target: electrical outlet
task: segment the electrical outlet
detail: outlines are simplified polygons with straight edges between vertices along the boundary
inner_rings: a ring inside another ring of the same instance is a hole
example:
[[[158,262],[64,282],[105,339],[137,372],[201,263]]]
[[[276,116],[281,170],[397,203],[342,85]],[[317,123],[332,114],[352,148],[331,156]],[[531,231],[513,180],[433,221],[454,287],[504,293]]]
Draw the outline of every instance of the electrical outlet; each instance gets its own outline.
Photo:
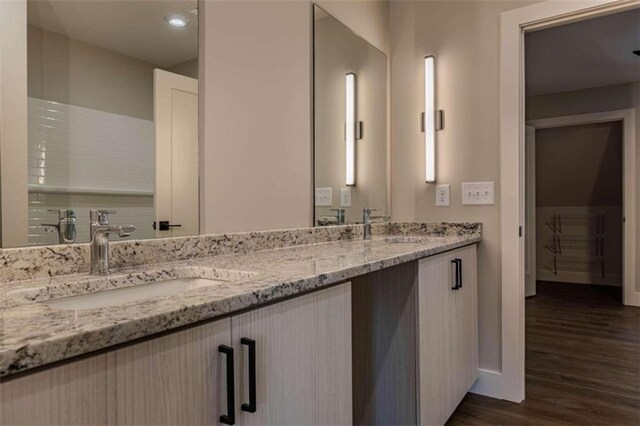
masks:
[[[442,184],[436,186],[436,198],[435,202],[436,206],[450,206],[450,184]]]
[[[315,188],[315,206],[332,206],[332,188],[331,187],[327,188]]]
[[[495,205],[494,188],[494,182],[471,182],[469,183],[462,183],[462,205]]]
[[[341,187],[341,194],[340,203],[341,207],[351,207],[351,188],[347,187],[343,187],[342,189]]]

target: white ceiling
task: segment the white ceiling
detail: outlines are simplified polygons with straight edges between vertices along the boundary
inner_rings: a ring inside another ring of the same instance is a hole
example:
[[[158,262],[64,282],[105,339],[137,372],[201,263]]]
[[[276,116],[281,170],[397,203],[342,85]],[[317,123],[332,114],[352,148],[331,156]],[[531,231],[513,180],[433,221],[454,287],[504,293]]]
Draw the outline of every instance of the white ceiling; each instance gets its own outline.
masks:
[[[194,59],[198,57],[198,33],[197,16],[189,12],[197,6],[196,0],[134,0],[124,1],[102,0],[29,0],[27,4],[28,24],[127,55],[164,67]],[[165,20],[165,16],[180,13],[189,18],[187,27],[178,28],[170,26]]]
[[[632,51],[640,49],[640,9],[633,10],[530,33],[525,36],[525,50],[526,84],[527,96],[545,94],[617,84],[640,81],[640,56],[634,55]]]

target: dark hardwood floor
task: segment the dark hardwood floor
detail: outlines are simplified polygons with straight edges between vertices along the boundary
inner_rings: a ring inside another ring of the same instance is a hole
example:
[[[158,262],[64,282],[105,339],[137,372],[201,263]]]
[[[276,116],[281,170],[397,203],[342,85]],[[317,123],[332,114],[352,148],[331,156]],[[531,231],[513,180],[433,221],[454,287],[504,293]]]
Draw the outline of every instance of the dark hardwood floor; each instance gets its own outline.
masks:
[[[543,282],[537,283],[537,296],[526,299],[526,399],[522,404],[517,404],[472,394],[468,394],[447,424],[454,425],[640,425],[640,308],[622,306],[620,289],[611,287]]]

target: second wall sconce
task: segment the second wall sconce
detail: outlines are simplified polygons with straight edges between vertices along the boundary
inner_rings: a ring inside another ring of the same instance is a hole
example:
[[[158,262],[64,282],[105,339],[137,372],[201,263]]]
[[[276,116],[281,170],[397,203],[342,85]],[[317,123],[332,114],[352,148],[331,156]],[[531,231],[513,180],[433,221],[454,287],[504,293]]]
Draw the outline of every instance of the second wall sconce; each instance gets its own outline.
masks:
[[[346,116],[345,121],[346,163],[346,186],[355,186],[356,182],[356,140],[362,139],[362,122],[357,120],[357,81],[355,73],[347,73],[345,81],[346,83]]]
[[[443,120],[443,110],[436,110],[435,103],[435,56],[426,56],[424,59],[424,72],[425,94],[424,103],[425,111],[421,117],[421,122],[422,130],[425,135],[425,181],[428,183],[436,183],[436,136],[435,132],[443,129],[444,125]]]

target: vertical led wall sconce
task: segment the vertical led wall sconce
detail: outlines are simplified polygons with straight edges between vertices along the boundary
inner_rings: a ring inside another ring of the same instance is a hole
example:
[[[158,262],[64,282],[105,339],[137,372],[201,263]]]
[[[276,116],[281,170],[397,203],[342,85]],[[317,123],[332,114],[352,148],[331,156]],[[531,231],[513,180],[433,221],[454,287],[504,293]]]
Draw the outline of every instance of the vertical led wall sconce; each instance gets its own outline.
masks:
[[[427,56],[424,58],[425,98],[425,111],[422,115],[422,130],[425,135],[425,180],[428,184],[436,182],[436,131],[443,129],[443,111],[435,109],[435,60],[434,56]]]
[[[355,73],[348,73],[346,76],[346,116],[345,121],[346,163],[346,186],[355,186],[356,182],[356,140],[362,139],[362,130],[363,126],[362,121],[357,121],[357,109],[356,105],[357,101],[357,81]]]
[[[356,129],[356,76],[353,72],[346,74],[346,119],[345,124],[346,160],[346,186],[355,186],[355,151]]]

